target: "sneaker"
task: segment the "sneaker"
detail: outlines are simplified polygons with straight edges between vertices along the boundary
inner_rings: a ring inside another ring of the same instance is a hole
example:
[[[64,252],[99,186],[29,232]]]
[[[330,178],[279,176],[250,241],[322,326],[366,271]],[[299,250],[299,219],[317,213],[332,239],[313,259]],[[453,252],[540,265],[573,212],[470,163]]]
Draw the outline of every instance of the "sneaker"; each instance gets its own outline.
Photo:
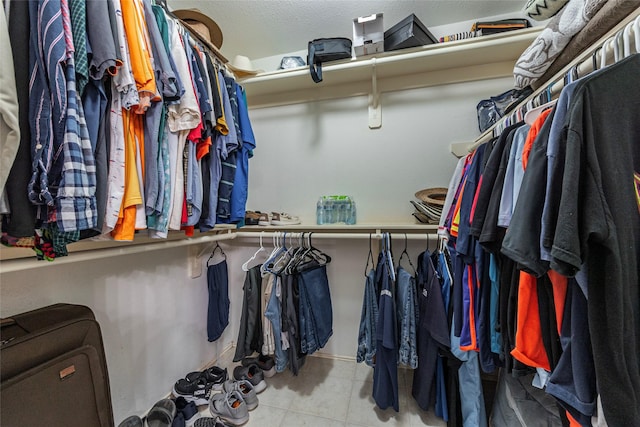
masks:
[[[273,377],[276,373],[275,366],[275,362],[273,357],[260,354],[256,357],[250,357],[244,358],[241,362],[242,366],[248,366],[252,364],[256,364],[263,372],[265,378],[269,378]]]
[[[271,225],[271,215],[267,213],[261,213],[258,221],[258,225],[263,226],[267,226]]]
[[[234,391],[238,391],[247,405],[248,410],[251,411],[258,407],[259,402],[258,398],[253,386],[249,381],[245,380],[233,381],[235,380],[227,380],[224,384],[224,392],[229,393]]]
[[[177,412],[176,417],[182,417],[183,422],[186,427],[193,426],[194,423],[200,416],[197,406],[194,402],[189,402],[183,397],[177,397],[175,400],[175,404]],[[176,425],[180,426],[183,424],[178,424]]]
[[[173,391],[173,395],[177,398],[182,397],[189,402],[193,402],[198,406],[208,404],[210,398],[213,391],[213,387],[214,383],[208,382],[203,376],[194,381],[190,381],[186,379],[180,379],[174,384]]]
[[[259,220],[261,216],[261,212],[257,211],[246,211],[245,216],[245,225],[257,225],[259,224]]]
[[[210,412],[214,415],[218,416],[230,424],[237,426],[244,424],[249,420],[249,414],[247,405],[238,391],[234,391],[227,393],[221,393],[213,396],[209,404]]]
[[[203,371],[197,371],[189,373],[185,376],[186,381],[194,382],[202,378],[208,383],[211,383],[214,391],[221,391],[224,383],[228,378],[228,373],[226,368],[222,368],[215,366],[211,366],[213,367],[208,368]]]
[[[277,213],[273,212],[272,215],[272,219],[271,224],[276,226],[280,226],[295,225],[300,224],[300,220],[299,217],[290,215],[286,213]]]
[[[234,379],[239,380],[247,380],[253,385],[255,392],[259,394],[267,388],[267,384],[264,379],[264,375],[261,369],[257,365],[253,364],[248,366],[236,366],[233,373]]]

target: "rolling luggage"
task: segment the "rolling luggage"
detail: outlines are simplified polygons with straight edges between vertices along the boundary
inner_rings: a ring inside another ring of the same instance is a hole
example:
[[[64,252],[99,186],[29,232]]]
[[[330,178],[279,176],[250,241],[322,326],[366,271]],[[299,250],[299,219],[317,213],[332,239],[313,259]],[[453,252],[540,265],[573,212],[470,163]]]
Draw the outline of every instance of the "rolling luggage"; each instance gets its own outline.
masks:
[[[56,304],[0,320],[0,399],[2,427],[17,427],[45,425],[49,427],[114,427],[108,375],[100,327],[90,309],[86,306],[67,304]]]

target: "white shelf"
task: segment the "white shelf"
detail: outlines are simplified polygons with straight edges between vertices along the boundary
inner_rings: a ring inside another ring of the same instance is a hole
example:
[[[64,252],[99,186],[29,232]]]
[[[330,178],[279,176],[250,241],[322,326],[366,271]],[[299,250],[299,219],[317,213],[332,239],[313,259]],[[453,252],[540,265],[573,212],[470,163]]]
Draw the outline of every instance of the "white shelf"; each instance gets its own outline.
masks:
[[[433,225],[417,223],[363,223],[354,225],[336,224],[328,224],[324,225],[310,224],[302,224],[286,226],[245,226],[238,229],[239,232],[249,232],[256,233],[257,237],[261,231],[270,232],[274,232],[278,231],[285,232],[311,232],[320,234],[323,233],[360,233],[364,234],[371,233],[389,232],[420,233],[427,233],[431,234],[436,233],[438,229],[438,225]]]
[[[541,26],[505,33],[378,54],[361,58],[328,63],[323,65],[323,81],[317,84],[312,81],[307,67],[264,73],[241,82],[247,94],[249,108],[259,108],[371,94],[374,75],[377,82],[377,93],[382,92],[511,76],[515,62],[541,31]]]

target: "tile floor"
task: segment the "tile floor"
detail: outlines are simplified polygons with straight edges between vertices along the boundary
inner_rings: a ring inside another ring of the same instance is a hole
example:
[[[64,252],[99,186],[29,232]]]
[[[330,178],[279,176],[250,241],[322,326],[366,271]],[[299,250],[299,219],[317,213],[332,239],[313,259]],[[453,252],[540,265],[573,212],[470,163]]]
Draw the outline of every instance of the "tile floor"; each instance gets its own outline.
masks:
[[[420,410],[411,395],[412,370],[399,369],[399,388],[400,410],[397,414],[392,408],[383,411],[377,408],[371,396],[373,376],[373,370],[364,364],[358,364],[353,361],[339,360],[310,356],[296,378],[288,370],[267,380],[268,388],[259,395],[259,407],[250,412],[250,421],[244,426],[255,427],[317,427],[351,427],[400,426],[404,427],[423,426],[444,426],[447,424],[432,413]],[[217,361],[218,366],[227,366],[231,374],[234,364],[230,362],[225,363],[224,358],[233,357],[226,352],[221,360]],[[203,415],[209,416],[209,411],[204,406]]]

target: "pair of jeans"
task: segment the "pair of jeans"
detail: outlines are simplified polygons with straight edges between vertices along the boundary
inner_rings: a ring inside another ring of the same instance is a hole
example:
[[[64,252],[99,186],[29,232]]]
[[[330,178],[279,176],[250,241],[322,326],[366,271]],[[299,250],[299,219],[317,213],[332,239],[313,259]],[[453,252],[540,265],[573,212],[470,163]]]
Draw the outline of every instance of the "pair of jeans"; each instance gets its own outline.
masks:
[[[413,369],[417,368],[418,364],[417,341],[416,337],[417,319],[416,306],[417,302],[416,289],[416,281],[414,277],[402,267],[397,268],[397,305],[396,305],[400,336],[399,343],[399,363],[406,365]]]
[[[208,266],[207,271],[208,294],[207,333],[209,343],[218,340],[229,322],[229,305],[230,303],[228,293],[228,273],[226,259],[215,265]]]
[[[358,345],[356,358],[358,363],[364,362],[369,366],[373,367],[375,364],[376,343],[375,339],[376,335],[376,327],[378,319],[378,304],[375,289],[375,272],[372,268],[367,274],[365,284],[365,288],[358,337]]]
[[[275,352],[275,366],[277,372],[283,372],[287,366],[288,360],[287,353],[283,350],[281,337],[282,333],[281,312],[281,303],[280,299],[282,294],[281,286],[281,277],[274,275],[274,283],[271,295],[265,311],[265,317],[271,322],[273,329]]]
[[[326,270],[326,265],[320,265],[300,272],[298,282],[300,298],[299,299],[299,323],[301,335],[301,349],[303,353],[310,354],[325,346],[333,332],[332,326],[333,324],[331,299],[329,285]]]

